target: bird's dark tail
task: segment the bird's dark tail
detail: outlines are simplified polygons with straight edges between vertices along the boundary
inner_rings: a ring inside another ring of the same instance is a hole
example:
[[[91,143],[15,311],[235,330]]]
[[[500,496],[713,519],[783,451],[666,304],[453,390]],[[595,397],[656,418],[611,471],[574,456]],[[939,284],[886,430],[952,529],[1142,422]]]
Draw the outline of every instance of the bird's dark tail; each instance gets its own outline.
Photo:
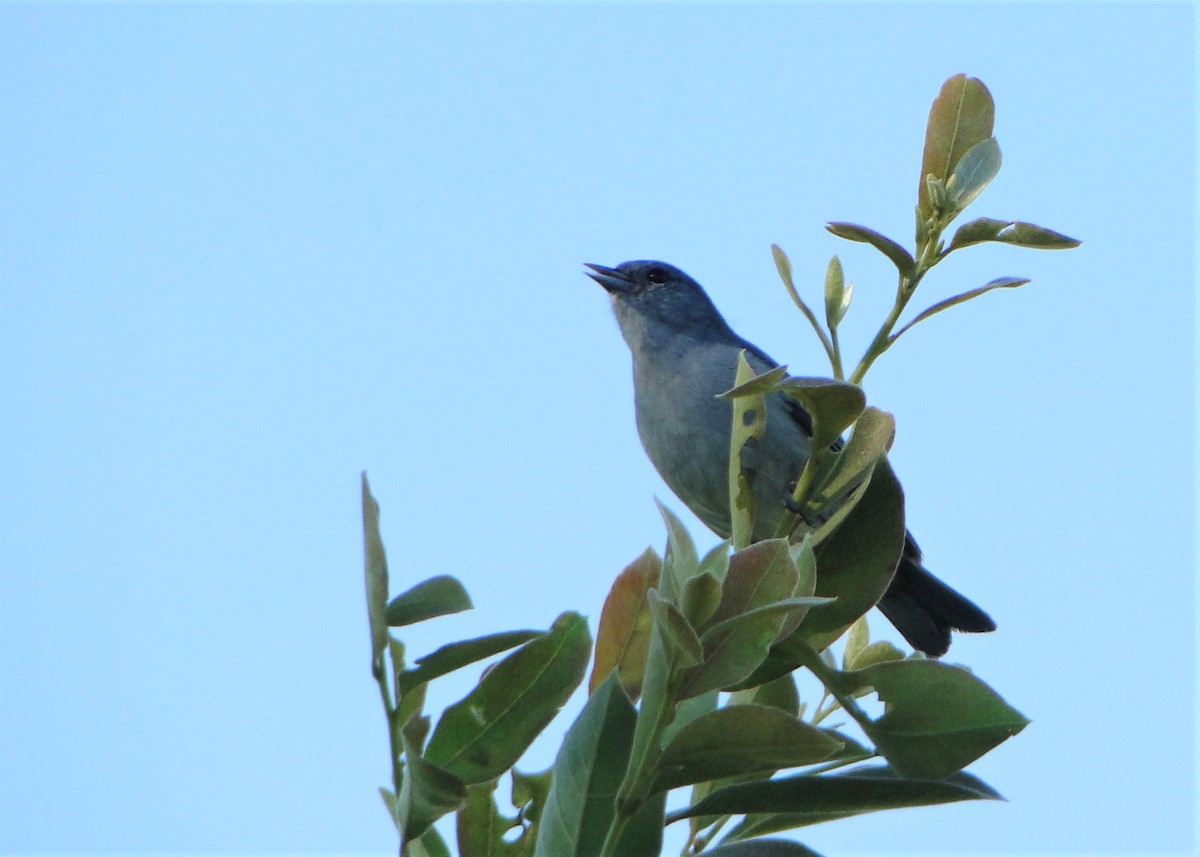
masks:
[[[910,537],[906,540],[905,549],[891,584],[877,605],[885,616],[914,648],[934,657],[944,655],[950,646],[950,631],[987,632],[995,630],[996,626],[990,616],[975,604],[927,571],[920,563],[921,553]]]

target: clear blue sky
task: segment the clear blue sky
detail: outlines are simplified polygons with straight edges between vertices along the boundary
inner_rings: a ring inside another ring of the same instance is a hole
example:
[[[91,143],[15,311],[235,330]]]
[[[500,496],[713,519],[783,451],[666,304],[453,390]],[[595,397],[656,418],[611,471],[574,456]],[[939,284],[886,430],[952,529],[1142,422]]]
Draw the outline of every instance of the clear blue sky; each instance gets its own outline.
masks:
[[[457,574],[479,609],[405,632],[414,653],[491,630],[547,626],[562,609],[596,616],[613,575],[648,544],[662,545],[654,495],[680,509],[643,456],[634,429],[628,359],[602,290],[582,275],[581,263],[660,257],[698,277],[737,329],[801,375],[825,373],[824,356],[775,277],[769,244],[785,246],[810,297],[835,251],[858,288],[843,340],[860,350],[889,304],[894,281],[874,251],[827,235],[825,220],[859,221],[909,243],[925,114],[943,79],[962,71],[982,78],[995,95],[1004,167],[973,213],[1034,221],[1085,240],[1082,249],[1057,254],[990,246],[954,256],[924,283],[922,305],[1005,274],[1032,277],[1031,286],[988,296],[917,328],[867,376],[868,399],[898,418],[893,456],[929,566],[992,611],[1000,631],[955,642],[949,659],[969,664],[1034,723],[972,768],[1010,801],[896,812],[808,829],[802,839],[825,854],[1195,853],[1196,844],[1196,8],[1195,4],[323,5],[1,4],[0,22],[0,852],[392,853],[394,835],[375,790],[388,777],[383,722],[368,668],[357,477],[366,468],[381,504],[396,591],[431,574]],[[567,711],[524,767],[549,765]],[[468,688],[448,681],[430,701],[444,707]],[[689,517],[702,547],[716,540]]]

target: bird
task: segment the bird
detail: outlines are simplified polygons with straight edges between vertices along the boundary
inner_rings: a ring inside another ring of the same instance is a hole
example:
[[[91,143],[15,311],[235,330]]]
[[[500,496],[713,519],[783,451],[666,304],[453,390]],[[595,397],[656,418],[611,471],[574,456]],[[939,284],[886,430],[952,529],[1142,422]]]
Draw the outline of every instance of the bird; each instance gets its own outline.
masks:
[[[700,284],[680,269],[658,260],[626,261],[613,268],[585,262],[586,274],[607,290],[622,335],[632,355],[636,424],[646,454],[670,490],[707,526],[723,539],[730,536],[728,461],[732,416],[731,403],[717,395],[733,388],[738,356],[743,350],[752,369],[759,375],[780,365],[766,353],[734,332]],[[935,658],[947,653],[952,631],[989,632],[997,627],[986,611],[923,568],[922,553],[908,531],[894,577],[876,606],[913,648]],[[774,536],[785,512],[792,488],[811,450],[812,418],[797,401],[777,391],[766,395],[766,427],[756,451],[754,542]]]

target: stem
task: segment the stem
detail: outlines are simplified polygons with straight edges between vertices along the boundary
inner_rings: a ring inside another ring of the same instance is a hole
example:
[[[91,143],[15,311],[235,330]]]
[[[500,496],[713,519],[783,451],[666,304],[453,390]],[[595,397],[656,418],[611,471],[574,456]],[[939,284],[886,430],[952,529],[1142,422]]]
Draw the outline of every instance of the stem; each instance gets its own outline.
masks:
[[[630,759],[630,765],[616,797],[616,815],[608,831],[599,857],[618,857],[617,848],[621,837],[630,820],[641,810],[647,796],[644,792],[648,790],[650,782],[656,774],[662,733],[675,717],[675,694],[678,689],[677,682],[668,679],[663,704],[651,714],[650,733],[646,753]],[[674,663],[669,663],[667,669],[673,673]]]
[[[911,275],[901,274],[898,282],[896,299],[893,307],[849,379],[850,383],[861,386],[863,377],[874,362],[881,355],[892,345],[896,337],[892,336],[892,332],[921,280],[943,257],[937,251],[945,224],[938,222],[919,248],[915,266]]]
[[[844,375],[838,335],[836,326],[831,326],[830,331],[830,335],[832,350],[831,359],[834,378],[839,381],[844,380]]]
[[[400,765],[400,759],[402,747],[400,743],[400,728],[402,724],[396,724],[397,708],[393,705],[387,677],[389,672],[386,668],[386,653],[380,652],[373,666],[373,672],[379,687],[388,726],[389,744],[391,755],[393,794],[398,802],[402,783],[402,769]],[[394,820],[399,828],[399,819],[393,809]]]
[[[812,672],[847,713],[866,731],[873,723],[869,716],[859,708],[852,695],[844,691],[840,674],[835,670],[828,667],[821,659],[819,654],[807,643],[797,640],[795,644],[794,652],[801,660],[802,664]]]

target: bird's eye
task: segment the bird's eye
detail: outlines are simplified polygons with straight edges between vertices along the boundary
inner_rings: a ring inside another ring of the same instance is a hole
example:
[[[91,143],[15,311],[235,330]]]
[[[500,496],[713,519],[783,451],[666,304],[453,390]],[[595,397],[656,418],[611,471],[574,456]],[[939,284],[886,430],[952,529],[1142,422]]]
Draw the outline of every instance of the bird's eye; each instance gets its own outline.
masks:
[[[647,272],[647,278],[650,283],[655,284],[661,284],[665,283],[667,278],[666,273],[662,268],[654,267]]]

